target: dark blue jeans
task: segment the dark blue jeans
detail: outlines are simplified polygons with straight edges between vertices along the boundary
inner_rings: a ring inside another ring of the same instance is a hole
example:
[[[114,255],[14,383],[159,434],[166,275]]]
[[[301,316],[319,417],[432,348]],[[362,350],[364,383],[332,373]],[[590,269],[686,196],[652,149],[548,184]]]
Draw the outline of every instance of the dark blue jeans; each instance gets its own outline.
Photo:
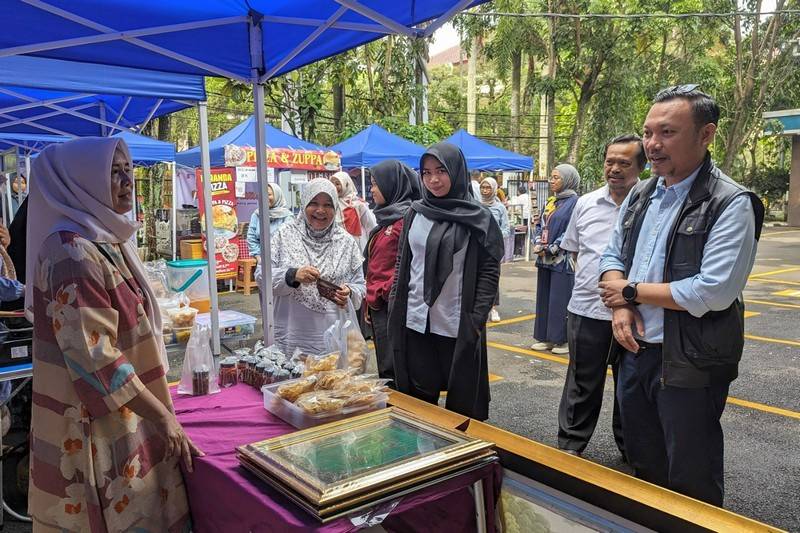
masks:
[[[724,483],[723,459],[724,453],[724,441],[720,419],[724,409],[730,383],[717,384],[704,388],[681,388],[661,385],[662,355],[660,346],[641,350],[638,354],[625,352],[620,362],[617,393],[622,421],[625,446],[629,463],[634,469],[637,477],[700,500],[719,506],[723,505]]]

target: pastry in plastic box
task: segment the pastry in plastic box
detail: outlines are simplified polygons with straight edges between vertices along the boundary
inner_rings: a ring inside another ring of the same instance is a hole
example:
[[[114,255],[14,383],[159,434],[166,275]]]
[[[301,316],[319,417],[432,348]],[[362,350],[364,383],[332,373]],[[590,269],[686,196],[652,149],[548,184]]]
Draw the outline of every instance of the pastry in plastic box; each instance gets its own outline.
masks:
[[[189,307],[183,307],[178,309],[169,311],[168,313],[173,326],[176,328],[191,327],[194,325],[196,316],[198,312],[197,309]]]
[[[359,331],[351,330],[347,334],[347,346],[348,356],[347,365],[349,368],[356,369],[362,372],[366,369],[367,345]]]
[[[338,369],[337,370],[322,372],[317,375],[318,379],[315,388],[318,390],[331,390],[337,388],[342,388],[348,384],[352,378],[350,370]]]
[[[345,398],[343,408],[349,408],[364,407],[374,405],[384,392],[363,392],[357,393]]]
[[[301,395],[295,403],[299,407],[307,414],[313,415],[328,414],[333,414],[339,412],[344,406],[346,401],[326,391],[313,391]]]
[[[278,388],[276,392],[278,396],[292,403],[294,403],[298,398],[302,394],[313,390],[317,381],[317,376],[310,376],[305,378],[282,385]]]

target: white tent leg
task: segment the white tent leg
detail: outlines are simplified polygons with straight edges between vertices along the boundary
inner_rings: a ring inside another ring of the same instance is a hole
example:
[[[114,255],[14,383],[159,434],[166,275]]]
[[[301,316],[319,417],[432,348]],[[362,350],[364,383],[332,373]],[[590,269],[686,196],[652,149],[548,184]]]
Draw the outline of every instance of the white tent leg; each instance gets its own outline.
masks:
[[[172,227],[172,256],[173,260],[177,260],[177,199],[176,195],[177,191],[176,178],[177,180],[176,171],[176,162],[172,162],[171,166],[172,174],[172,206],[171,204],[172,211],[171,215]]]
[[[255,143],[257,170],[259,212],[261,217],[260,232],[260,240],[261,246],[260,259],[262,271],[262,282],[259,286],[259,294],[261,306],[264,342],[268,347],[274,343],[274,322],[271,262],[271,241],[269,219],[269,205],[268,196],[265,127],[264,92],[263,86],[258,83],[253,83],[254,113],[256,120],[256,139]]]
[[[365,167],[361,165],[361,180],[362,198],[365,202],[366,200],[366,190],[365,171]]]
[[[5,187],[6,191],[7,207],[7,211],[6,226],[9,226],[13,220],[14,216],[12,198],[12,174],[7,174],[6,182]]]
[[[25,163],[26,175],[25,173],[28,188],[30,187],[31,179],[30,173],[31,167],[30,155],[30,151],[27,151],[25,157]]]
[[[200,133],[203,197],[205,216],[205,227],[208,258],[208,266],[210,297],[210,311],[212,334],[212,350],[215,355],[219,355],[221,351],[219,328],[219,315],[216,270],[216,254],[211,199],[211,185],[207,102],[199,102],[198,106],[200,121]]]

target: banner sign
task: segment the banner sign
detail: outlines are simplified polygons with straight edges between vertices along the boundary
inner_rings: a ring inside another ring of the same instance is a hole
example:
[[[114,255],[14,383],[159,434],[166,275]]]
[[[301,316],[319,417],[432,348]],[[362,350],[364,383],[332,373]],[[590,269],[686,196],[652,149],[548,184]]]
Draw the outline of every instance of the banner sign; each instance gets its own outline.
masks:
[[[286,148],[267,148],[267,166],[271,168],[281,168],[318,171],[334,171],[340,168],[341,162],[339,154],[332,151],[310,150],[297,150]],[[246,146],[226,145],[224,149],[225,167],[256,167],[256,153],[253,147]]]
[[[237,276],[239,253],[239,241],[238,228],[235,168],[212,168],[211,173],[211,200],[216,256],[216,273],[218,278],[228,278]],[[198,204],[201,226],[203,230],[203,238],[204,257],[208,256],[206,243],[205,224],[205,210],[203,194],[202,169],[196,169]]]

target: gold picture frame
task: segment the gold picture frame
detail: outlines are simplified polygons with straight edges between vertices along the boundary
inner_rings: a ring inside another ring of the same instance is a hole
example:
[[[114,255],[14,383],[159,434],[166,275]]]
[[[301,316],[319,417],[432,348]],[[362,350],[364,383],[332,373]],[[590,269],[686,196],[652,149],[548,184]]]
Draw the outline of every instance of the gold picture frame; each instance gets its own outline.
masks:
[[[492,443],[469,436],[461,432],[435,426],[401,409],[388,408],[240,447],[236,451],[241,464],[319,518],[325,520],[361,505],[372,504],[383,497],[405,493],[460,472],[471,470],[497,459]]]

